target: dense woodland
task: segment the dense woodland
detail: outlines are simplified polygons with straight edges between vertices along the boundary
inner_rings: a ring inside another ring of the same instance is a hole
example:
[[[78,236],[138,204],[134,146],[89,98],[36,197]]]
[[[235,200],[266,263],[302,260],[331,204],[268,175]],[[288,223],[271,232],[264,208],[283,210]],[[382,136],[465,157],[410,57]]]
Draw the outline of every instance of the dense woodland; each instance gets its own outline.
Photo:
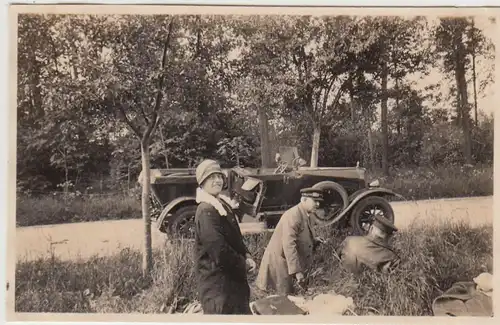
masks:
[[[137,176],[145,162],[153,168],[192,167],[203,158],[217,158],[225,165],[272,166],[275,152],[281,146],[297,146],[301,155],[313,166],[353,166],[359,161],[362,166],[389,174],[393,169],[404,168],[475,165],[491,165],[493,158],[493,116],[483,114],[478,102],[494,79],[494,45],[470,18],[443,18],[435,22],[422,17],[411,18],[344,16],[319,17],[309,16],[177,16],[19,15],[18,20],[18,69],[17,90],[18,102],[17,161],[18,191],[40,193],[65,190],[87,192],[120,191],[137,185]],[[418,89],[415,79],[438,70],[437,83]]]

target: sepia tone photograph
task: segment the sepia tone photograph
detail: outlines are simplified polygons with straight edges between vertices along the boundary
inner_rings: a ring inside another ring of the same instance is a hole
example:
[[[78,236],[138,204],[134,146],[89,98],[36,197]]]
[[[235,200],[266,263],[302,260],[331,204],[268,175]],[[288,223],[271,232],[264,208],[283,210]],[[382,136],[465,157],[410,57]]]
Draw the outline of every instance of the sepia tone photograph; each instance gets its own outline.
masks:
[[[16,320],[56,320],[51,315],[136,315],[135,321],[151,315],[164,322],[179,316],[231,315],[248,316],[251,323],[264,316],[322,317],[327,320],[339,316],[382,318],[374,316],[466,317],[493,318],[493,201],[495,74],[497,21],[494,13],[461,10],[441,15],[436,11],[336,9],[232,8],[189,6],[70,6],[11,6],[11,83],[15,146],[15,179],[9,228],[8,310]]]

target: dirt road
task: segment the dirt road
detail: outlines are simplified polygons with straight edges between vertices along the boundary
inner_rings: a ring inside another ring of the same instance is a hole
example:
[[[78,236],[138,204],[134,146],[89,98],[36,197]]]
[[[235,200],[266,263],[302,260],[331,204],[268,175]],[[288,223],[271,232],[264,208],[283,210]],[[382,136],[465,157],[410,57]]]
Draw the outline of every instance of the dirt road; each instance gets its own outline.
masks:
[[[16,228],[16,253],[17,259],[31,259],[50,254],[51,251],[63,259],[75,259],[79,257],[86,258],[94,254],[105,255],[111,254],[122,248],[128,247],[133,248],[140,248],[143,242],[143,232],[142,219],[109,221]],[[392,202],[396,218],[396,226],[404,230],[412,221],[432,224],[444,220],[464,220],[475,226],[492,222],[493,212],[493,196],[472,198],[432,200],[405,202]],[[153,246],[157,247],[163,244],[164,236],[153,227]],[[256,226],[242,223],[242,232],[249,233],[257,230]]]

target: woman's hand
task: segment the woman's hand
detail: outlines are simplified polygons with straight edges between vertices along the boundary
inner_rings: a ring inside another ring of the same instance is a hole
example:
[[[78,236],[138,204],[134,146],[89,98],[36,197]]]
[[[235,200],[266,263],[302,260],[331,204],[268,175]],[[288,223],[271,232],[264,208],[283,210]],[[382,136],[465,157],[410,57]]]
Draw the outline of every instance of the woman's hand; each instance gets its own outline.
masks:
[[[314,240],[320,244],[326,244],[327,242],[327,240],[323,238],[318,236],[319,237],[314,238],[316,239]]]
[[[247,272],[254,273],[256,270],[256,263],[248,253],[246,256],[246,264]]]
[[[326,240],[321,237],[315,237],[313,241],[313,249],[314,251],[320,246],[318,245],[324,244],[328,241]]]
[[[303,287],[305,283],[305,277],[303,273],[301,272],[299,272],[295,274],[296,279],[297,281],[297,285],[298,283],[299,287]]]

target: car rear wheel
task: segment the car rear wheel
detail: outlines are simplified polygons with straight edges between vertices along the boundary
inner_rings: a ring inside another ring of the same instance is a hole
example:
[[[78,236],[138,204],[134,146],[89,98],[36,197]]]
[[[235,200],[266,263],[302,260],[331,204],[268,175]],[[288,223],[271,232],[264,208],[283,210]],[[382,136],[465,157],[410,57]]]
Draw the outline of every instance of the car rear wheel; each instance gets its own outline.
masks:
[[[370,196],[363,199],[357,203],[352,212],[351,217],[351,226],[355,235],[364,235],[368,233],[369,228],[373,222],[376,215],[386,218],[391,222],[394,223],[394,212],[391,205],[387,200],[382,197],[376,196]]]
[[[315,184],[312,188],[322,189],[324,198],[324,213],[318,213],[314,216],[316,220],[319,224],[329,222],[337,216],[345,209],[346,209],[349,203],[348,194],[344,187],[337,183],[332,181],[323,181]]]
[[[195,234],[195,225],[194,221],[197,207],[196,205],[189,205],[191,206],[186,206],[179,209],[175,212],[169,221],[169,231],[174,234],[183,238],[194,238]]]

